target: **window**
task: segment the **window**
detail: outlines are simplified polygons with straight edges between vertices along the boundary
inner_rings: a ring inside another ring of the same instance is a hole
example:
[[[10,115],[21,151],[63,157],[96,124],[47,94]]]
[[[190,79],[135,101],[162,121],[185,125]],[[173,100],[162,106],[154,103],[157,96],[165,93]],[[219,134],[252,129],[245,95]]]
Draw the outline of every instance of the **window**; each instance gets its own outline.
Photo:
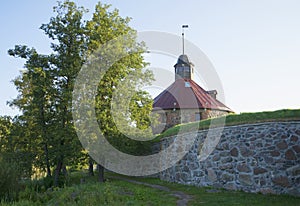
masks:
[[[187,88],[191,87],[190,82],[185,82],[185,87]]]
[[[195,121],[200,121],[201,119],[201,113],[195,113]]]

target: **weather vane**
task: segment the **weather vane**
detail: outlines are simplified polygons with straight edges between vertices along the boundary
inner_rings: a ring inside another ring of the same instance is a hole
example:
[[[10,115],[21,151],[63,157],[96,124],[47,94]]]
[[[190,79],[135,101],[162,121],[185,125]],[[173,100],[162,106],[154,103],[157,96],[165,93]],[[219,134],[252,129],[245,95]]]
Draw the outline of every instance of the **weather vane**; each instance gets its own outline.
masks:
[[[187,26],[189,25],[182,25],[182,41],[183,51],[183,55],[184,53],[184,29],[189,27]]]

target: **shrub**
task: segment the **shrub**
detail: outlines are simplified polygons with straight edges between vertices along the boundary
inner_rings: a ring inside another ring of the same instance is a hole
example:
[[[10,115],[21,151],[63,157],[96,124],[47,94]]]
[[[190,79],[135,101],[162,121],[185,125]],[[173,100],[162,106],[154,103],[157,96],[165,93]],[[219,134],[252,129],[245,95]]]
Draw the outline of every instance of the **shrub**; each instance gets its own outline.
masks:
[[[2,159],[0,159],[0,199],[7,201],[11,201],[17,199],[18,192],[20,191],[20,181],[19,183],[20,177],[20,172],[17,165],[11,162],[6,161]]]

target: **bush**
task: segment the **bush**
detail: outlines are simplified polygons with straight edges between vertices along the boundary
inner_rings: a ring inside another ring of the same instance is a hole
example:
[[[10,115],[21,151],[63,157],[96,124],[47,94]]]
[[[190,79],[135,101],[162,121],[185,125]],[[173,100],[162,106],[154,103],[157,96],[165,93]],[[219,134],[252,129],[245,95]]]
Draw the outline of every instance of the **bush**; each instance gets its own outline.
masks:
[[[0,199],[7,201],[17,200],[18,193],[20,190],[20,181],[19,183],[20,177],[20,172],[16,164],[0,159]]]

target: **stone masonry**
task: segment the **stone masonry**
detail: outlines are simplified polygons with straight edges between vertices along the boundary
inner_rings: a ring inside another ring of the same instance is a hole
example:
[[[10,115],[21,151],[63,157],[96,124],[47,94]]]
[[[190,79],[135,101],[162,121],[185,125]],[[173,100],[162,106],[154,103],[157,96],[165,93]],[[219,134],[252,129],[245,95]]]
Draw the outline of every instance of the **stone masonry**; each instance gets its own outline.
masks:
[[[198,157],[207,134],[209,130],[197,131],[197,137],[194,143],[183,159],[179,161],[176,165],[160,173],[160,179],[189,185],[202,186],[210,186],[232,190],[242,190],[248,192],[255,192],[279,194],[288,194],[300,196],[300,122],[275,122],[271,123],[264,123],[225,127],[222,134],[219,142],[214,150],[205,160],[200,162]],[[177,136],[164,138],[161,142],[161,149],[166,148]],[[189,133],[184,134],[188,139]],[[217,129],[211,129],[212,132]]]

